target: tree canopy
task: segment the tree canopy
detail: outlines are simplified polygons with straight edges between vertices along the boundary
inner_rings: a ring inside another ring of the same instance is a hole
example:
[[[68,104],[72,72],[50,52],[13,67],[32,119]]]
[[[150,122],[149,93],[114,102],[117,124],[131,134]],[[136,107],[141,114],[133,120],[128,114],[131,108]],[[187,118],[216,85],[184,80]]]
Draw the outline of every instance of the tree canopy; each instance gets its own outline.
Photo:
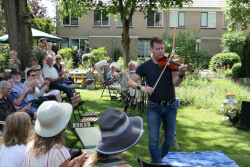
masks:
[[[191,1],[192,0],[86,0],[69,0],[71,1],[65,0],[61,0],[60,7],[58,11],[65,16],[70,12],[72,16],[82,17],[84,15],[82,14],[87,14],[87,11],[92,9],[94,8],[98,10],[99,9],[106,12],[108,14],[112,14],[116,15],[119,13],[121,17],[122,25],[123,23],[122,44],[124,52],[124,64],[126,68],[128,66],[127,65],[130,60],[130,45],[129,30],[129,26],[132,20],[132,17],[135,11],[140,11],[144,13],[145,15],[148,11],[148,13],[152,13],[158,10],[159,9],[167,9],[171,6],[175,6],[182,7],[183,3],[187,3]]]
[[[250,22],[250,4],[249,0],[226,0],[227,5],[226,6],[226,18],[231,20],[231,21],[228,26],[229,31],[233,31],[236,30],[236,22],[238,22],[241,24],[242,28],[242,30],[247,29],[248,25]]]

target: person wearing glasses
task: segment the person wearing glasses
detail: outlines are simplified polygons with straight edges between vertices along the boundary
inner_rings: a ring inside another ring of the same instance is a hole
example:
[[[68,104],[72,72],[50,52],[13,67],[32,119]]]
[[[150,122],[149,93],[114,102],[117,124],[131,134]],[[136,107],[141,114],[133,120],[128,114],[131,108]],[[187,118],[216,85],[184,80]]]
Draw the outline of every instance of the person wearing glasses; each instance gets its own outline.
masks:
[[[38,83],[36,81],[36,70],[30,69],[32,70],[30,70],[27,72],[28,78],[24,83],[24,85],[28,86],[30,82],[34,82],[33,88],[34,86],[35,88],[35,90],[33,94],[32,94],[34,98],[38,98],[38,99],[42,97],[45,97],[49,99],[47,100],[57,100],[56,96],[54,95],[46,94],[44,93],[48,90],[49,86],[49,82],[45,82],[45,84],[40,90],[38,87]]]
[[[40,65],[35,65],[32,69],[36,71],[36,82],[38,83],[38,87],[40,90],[40,92],[43,88],[43,87],[47,86],[48,89],[50,84],[50,83],[47,79],[46,82],[42,76],[42,70]],[[54,90],[50,91],[46,93],[42,94],[45,96],[53,95],[57,97],[56,98],[58,102],[62,102],[61,94],[59,90]]]
[[[36,118],[36,111],[38,110],[32,107],[31,108],[31,103],[30,103],[23,107],[20,107],[16,108],[13,103],[9,95],[10,95],[11,90],[12,86],[11,83],[14,83],[13,77],[11,76],[7,76],[3,79],[7,79],[0,82],[0,89],[2,94],[2,98],[0,100],[0,121],[5,121],[8,115],[9,115],[17,111],[22,112],[26,112],[30,117],[32,121],[32,124],[36,123],[34,122]],[[0,129],[1,131],[1,127]]]
[[[128,70],[124,71],[122,74],[122,82],[121,80],[122,84],[121,83],[122,87],[122,91],[126,93],[130,92],[129,91],[129,89],[128,82],[131,77],[132,77],[135,72],[136,64],[134,61],[130,61],[128,64]]]
[[[120,84],[121,82],[119,74],[116,71],[117,67],[116,63],[112,63],[110,66],[111,72],[110,70],[107,74],[107,81],[109,85],[109,88],[118,90],[121,94],[121,84]]]

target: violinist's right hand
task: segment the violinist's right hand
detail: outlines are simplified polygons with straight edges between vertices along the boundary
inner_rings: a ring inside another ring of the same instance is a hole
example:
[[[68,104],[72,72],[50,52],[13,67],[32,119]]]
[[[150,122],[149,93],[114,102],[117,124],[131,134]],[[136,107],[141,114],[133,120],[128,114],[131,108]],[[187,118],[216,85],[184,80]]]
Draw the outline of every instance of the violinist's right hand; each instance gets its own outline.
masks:
[[[141,88],[141,92],[142,91],[149,94],[150,96],[154,91],[155,90],[151,87],[147,86],[142,86]]]

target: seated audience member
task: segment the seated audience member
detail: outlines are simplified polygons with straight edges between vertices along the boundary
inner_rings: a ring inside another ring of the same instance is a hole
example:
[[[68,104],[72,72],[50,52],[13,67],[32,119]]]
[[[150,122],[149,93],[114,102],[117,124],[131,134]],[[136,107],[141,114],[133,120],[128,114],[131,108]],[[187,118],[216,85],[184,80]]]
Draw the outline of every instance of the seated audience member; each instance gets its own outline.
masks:
[[[127,93],[129,92],[129,88],[128,83],[129,79],[132,77],[135,72],[136,63],[133,61],[132,61],[128,63],[128,70],[124,71],[122,74],[122,82],[121,80],[122,90],[123,92]]]
[[[13,49],[10,53],[11,60],[10,58],[9,62],[10,66],[11,69],[15,69],[20,72],[19,69],[19,65],[21,65],[21,63],[19,59],[17,57],[17,52],[14,50]]]
[[[111,72],[110,70],[107,74],[107,81],[109,85],[109,88],[115,89],[119,91],[120,93],[121,91],[121,86],[120,84],[121,82],[119,74],[116,72],[116,65],[117,64],[113,63],[110,65]]]
[[[3,135],[3,143],[0,154],[0,163],[1,167],[27,167],[25,153],[26,146],[25,146],[30,133],[31,127],[30,118],[28,114],[23,112],[17,112],[12,114],[7,117]]]
[[[36,64],[37,66],[39,62],[36,57],[31,57],[29,61],[29,63],[31,66],[30,67],[26,67],[25,71],[24,69],[25,75],[25,79],[27,79],[27,74],[28,70],[32,69]]]
[[[46,90],[47,92],[48,88],[48,81],[47,83],[46,81],[47,85],[45,84],[41,89],[41,91],[38,87],[38,82],[36,82],[36,70],[30,69],[32,70],[30,70],[27,72],[28,78],[24,83],[24,85],[28,86],[30,82],[35,82],[33,86],[34,87],[35,87],[34,93],[32,94],[34,98],[39,98],[44,96]],[[55,95],[48,95],[44,97],[48,98],[50,100],[57,100],[57,99]]]
[[[45,97],[42,97],[38,99],[33,99],[35,98],[31,95],[34,93],[35,89],[35,86],[34,88],[35,81],[30,82],[28,86],[26,86],[22,83],[20,83],[21,79],[19,71],[13,70],[11,72],[11,76],[12,74],[14,78],[14,84],[11,91],[10,96],[10,97],[12,101],[15,106],[24,107],[28,105],[26,104],[32,103],[31,106],[35,108],[38,108],[42,102],[49,100]]]
[[[67,103],[60,103],[53,101],[47,101],[42,104],[38,109],[37,119],[36,121],[34,134],[29,138],[27,146],[25,153],[26,157],[27,167],[44,166],[47,162],[51,162],[49,166],[54,167],[58,166],[63,167],[82,166],[87,157],[86,152],[70,161],[71,156],[67,148],[63,146],[64,141],[63,134],[69,120],[71,116],[73,108],[71,104]]]
[[[84,164],[83,167],[105,167],[103,166],[112,167],[132,167],[122,159],[122,154],[123,152],[137,144],[144,132],[143,127],[143,119],[137,116],[135,117],[128,117],[122,110],[111,108],[104,111],[101,115],[98,121],[102,137],[102,138],[96,146],[94,154],[89,157]]]
[[[43,73],[44,78],[50,82],[49,88],[52,89],[57,89],[62,91],[66,93],[69,98],[73,97],[74,96],[72,88],[71,88],[67,85],[61,82],[63,80],[67,80],[68,82],[68,78],[64,76],[59,76],[56,70],[53,66],[53,57],[49,56],[47,56],[47,63],[42,70],[42,75]]]
[[[0,81],[4,78],[5,74],[5,68],[1,66],[0,67]]]
[[[62,58],[62,57],[61,55],[56,55],[56,60],[55,58],[56,63],[52,66],[55,67],[57,71],[59,76],[64,75],[62,76],[67,76],[69,80],[70,81],[64,81],[66,82],[62,81],[63,82],[68,85],[71,84],[73,84],[74,83],[71,77],[67,75],[69,72],[70,71],[65,70],[65,67],[63,70],[61,62]]]
[[[36,82],[38,83],[38,87],[40,90],[44,88],[43,87],[47,86],[48,89],[50,82],[48,80],[44,81],[44,79],[41,74],[42,74],[41,66],[40,65],[36,65],[31,69],[36,70]],[[49,92],[42,94],[45,96],[52,95],[56,96],[56,98],[58,102],[62,102],[61,93],[59,90],[53,90]]]
[[[4,80],[0,82],[0,89],[2,93],[2,98],[0,100],[0,121],[5,121],[8,115],[9,115],[17,111],[17,110],[13,104],[9,96],[10,94],[11,89],[11,85],[10,82]],[[31,104],[28,105],[22,108],[19,108],[18,112],[26,112],[30,115],[31,119],[35,120],[37,115],[30,110],[31,106]]]

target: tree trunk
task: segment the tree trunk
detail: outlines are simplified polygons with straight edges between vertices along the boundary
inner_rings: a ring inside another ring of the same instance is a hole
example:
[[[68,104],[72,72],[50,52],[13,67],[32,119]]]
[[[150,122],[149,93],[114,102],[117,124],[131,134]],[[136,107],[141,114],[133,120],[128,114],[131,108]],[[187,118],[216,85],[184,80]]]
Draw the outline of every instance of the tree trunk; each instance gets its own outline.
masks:
[[[123,30],[122,37],[122,44],[124,53],[123,57],[124,63],[124,68],[128,68],[128,64],[130,60],[130,40],[129,35],[127,30],[127,34],[126,32],[125,34]]]
[[[33,39],[31,29],[31,25],[23,22],[23,16],[30,14],[28,13],[27,0],[2,0],[2,5],[3,7],[6,20],[9,39],[10,50],[16,50],[17,52],[17,56],[22,64],[18,67],[20,67],[20,71],[25,69],[25,67],[29,67],[29,61],[30,57],[32,57],[31,51],[33,42]]]

